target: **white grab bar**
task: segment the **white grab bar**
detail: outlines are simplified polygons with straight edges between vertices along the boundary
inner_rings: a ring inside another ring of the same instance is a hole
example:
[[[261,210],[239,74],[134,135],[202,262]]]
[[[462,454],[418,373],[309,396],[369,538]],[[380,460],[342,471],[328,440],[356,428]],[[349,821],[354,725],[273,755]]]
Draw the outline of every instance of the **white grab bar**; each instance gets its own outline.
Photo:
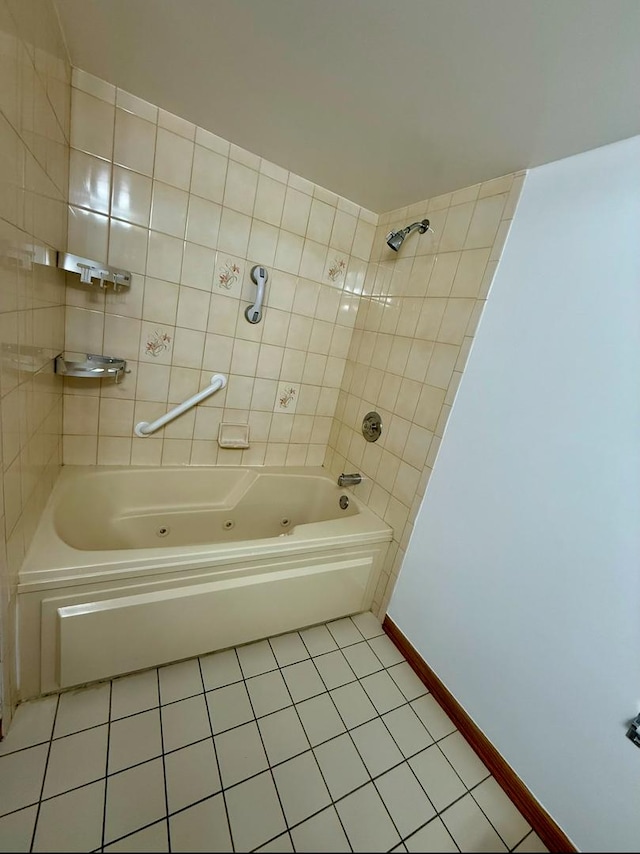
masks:
[[[221,374],[216,374],[211,377],[210,385],[205,388],[151,423],[142,421],[135,425],[134,431],[137,436],[142,437],[146,437],[155,431],[211,395],[226,386],[227,380],[225,376]]]

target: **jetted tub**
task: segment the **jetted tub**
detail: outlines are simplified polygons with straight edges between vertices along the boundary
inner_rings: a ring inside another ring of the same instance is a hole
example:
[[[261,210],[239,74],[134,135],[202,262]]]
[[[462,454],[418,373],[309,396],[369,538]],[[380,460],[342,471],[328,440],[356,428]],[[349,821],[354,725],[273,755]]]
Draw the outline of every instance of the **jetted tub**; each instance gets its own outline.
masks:
[[[216,467],[112,467],[70,466],[62,469],[20,573],[18,592],[21,699],[217,650],[369,609],[392,530],[347,490],[338,487],[322,468]]]

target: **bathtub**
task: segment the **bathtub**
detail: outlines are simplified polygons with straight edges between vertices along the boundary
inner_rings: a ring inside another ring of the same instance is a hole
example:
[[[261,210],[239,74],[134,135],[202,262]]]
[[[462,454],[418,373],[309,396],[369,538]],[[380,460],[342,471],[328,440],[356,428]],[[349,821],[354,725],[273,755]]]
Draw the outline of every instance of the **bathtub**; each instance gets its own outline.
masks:
[[[338,487],[322,468],[216,467],[118,467],[64,466],[52,492],[20,572],[18,588],[19,692],[21,699],[124,674],[289,631],[370,609],[392,530],[347,490]]]

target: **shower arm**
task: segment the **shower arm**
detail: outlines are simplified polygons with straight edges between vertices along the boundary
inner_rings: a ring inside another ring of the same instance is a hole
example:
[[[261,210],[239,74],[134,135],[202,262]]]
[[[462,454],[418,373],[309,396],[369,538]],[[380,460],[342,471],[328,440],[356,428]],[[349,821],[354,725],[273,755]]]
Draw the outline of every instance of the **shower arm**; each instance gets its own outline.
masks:
[[[424,221],[415,222],[407,226],[403,229],[401,229],[401,233],[406,237],[413,229],[418,228],[421,234],[424,234],[429,229],[429,225],[428,220],[422,220]]]

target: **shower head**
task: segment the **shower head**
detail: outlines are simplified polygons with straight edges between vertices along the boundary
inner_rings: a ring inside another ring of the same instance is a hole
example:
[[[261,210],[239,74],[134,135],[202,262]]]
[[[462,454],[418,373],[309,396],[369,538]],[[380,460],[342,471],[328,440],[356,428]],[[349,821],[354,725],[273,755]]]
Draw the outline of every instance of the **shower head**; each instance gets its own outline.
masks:
[[[390,232],[385,239],[390,248],[397,252],[406,237],[413,229],[417,228],[420,234],[424,234],[430,227],[428,218],[418,222],[416,222],[400,230]]]

